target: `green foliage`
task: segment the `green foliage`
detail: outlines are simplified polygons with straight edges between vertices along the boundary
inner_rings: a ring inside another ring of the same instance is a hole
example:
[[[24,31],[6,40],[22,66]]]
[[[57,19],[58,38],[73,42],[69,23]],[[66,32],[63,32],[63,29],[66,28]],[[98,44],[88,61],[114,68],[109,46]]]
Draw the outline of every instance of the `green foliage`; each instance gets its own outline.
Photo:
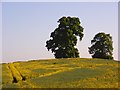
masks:
[[[81,41],[83,37],[83,28],[84,27],[80,26],[80,23],[79,18],[74,17],[70,18],[72,17],[63,17],[61,18],[60,18],[58,22],[61,24],[58,25],[58,29],[57,27],[54,32],[52,32],[50,36],[51,38],[50,40],[46,41],[46,46],[49,51],[51,48],[52,53],[53,51],[54,53],[55,58],[72,58],[79,57],[79,53],[77,48],[75,48],[75,47],[77,43],[77,37],[78,35]]]
[[[91,43],[92,45],[93,46],[89,47],[89,53],[92,54],[92,57],[95,58],[112,59],[113,59],[112,55],[113,49],[112,42],[113,44],[112,39],[113,38],[109,35],[111,34],[99,33],[97,34],[96,34],[94,38],[93,39],[92,41],[91,39]]]

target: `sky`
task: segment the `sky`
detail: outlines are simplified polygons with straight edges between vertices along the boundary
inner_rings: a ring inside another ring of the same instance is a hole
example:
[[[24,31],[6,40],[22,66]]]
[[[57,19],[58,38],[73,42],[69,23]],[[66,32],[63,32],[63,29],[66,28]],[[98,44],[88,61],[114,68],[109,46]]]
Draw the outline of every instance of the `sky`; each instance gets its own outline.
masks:
[[[0,3],[0,64],[2,61],[2,3]]]
[[[46,41],[50,39],[50,34],[57,28],[59,23],[57,22],[61,17],[66,16],[77,17],[80,19],[81,25],[84,29],[84,36],[81,42],[78,39],[77,47],[80,53],[80,57],[83,58],[91,58],[91,56],[88,52],[88,47],[92,46],[91,45],[91,41],[96,34],[100,32],[104,32],[109,34],[112,36],[113,40],[113,45],[114,49],[113,54],[114,59],[118,59],[118,3],[116,2],[65,2],[3,2],[2,5],[2,62],[24,61],[28,60],[43,59],[49,59],[54,58],[54,56],[52,52],[47,50],[48,49],[44,46],[46,45]]]

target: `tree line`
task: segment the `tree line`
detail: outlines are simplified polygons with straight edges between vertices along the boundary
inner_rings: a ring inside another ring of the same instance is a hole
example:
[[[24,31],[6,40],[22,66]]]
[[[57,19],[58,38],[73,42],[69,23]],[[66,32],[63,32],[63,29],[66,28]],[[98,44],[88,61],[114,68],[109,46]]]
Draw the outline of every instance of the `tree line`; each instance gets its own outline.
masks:
[[[59,19],[58,22],[59,23],[58,28],[57,28],[51,33],[50,38],[50,39],[46,41],[46,46],[49,52],[50,49],[54,54],[55,58],[76,58],[80,57],[79,54],[79,52],[77,48],[75,47],[77,43],[77,37],[79,37],[80,42],[84,36],[83,32],[84,28],[81,25],[80,19],[76,17],[63,17]],[[112,36],[109,35],[111,34],[107,34],[103,32],[100,32],[94,36],[93,40],[91,40],[91,45],[92,43],[91,47],[88,47],[88,51],[92,56],[92,58],[96,58],[109,59],[113,59],[112,54],[113,56],[113,45]]]

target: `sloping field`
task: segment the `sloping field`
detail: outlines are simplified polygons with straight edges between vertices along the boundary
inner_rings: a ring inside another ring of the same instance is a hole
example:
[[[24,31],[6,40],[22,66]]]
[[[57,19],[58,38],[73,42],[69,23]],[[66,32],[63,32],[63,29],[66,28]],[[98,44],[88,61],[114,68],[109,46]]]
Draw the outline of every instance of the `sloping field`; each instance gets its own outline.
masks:
[[[99,59],[90,59],[78,58],[72,59],[72,58],[70,59],[59,59],[41,60],[35,60],[23,62],[15,62],[6,64],[2,64],[2,75],[1,74],[0,76],[2,76],[2,85],[1,84],[2,88],[118,88],[118,61]]]

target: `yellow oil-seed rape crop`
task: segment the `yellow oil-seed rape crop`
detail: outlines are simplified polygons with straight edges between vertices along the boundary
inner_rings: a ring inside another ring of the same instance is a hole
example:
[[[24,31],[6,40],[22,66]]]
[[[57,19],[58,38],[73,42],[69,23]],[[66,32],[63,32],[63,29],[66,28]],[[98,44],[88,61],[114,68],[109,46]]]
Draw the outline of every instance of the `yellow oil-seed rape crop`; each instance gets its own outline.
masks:
[[[118,73],[119,65],[120,64],[118,61],[103,59],[98,59],[80,58],[69,58],[67,59],[59,59],[41,60],[34,60],[21,62],[17,62],[2,64],[2,74],[0,74],[1,77],[2,75],[2,82],[0,86],[2,86],[2,88],[119,88],[118,81],[119,71]]]

